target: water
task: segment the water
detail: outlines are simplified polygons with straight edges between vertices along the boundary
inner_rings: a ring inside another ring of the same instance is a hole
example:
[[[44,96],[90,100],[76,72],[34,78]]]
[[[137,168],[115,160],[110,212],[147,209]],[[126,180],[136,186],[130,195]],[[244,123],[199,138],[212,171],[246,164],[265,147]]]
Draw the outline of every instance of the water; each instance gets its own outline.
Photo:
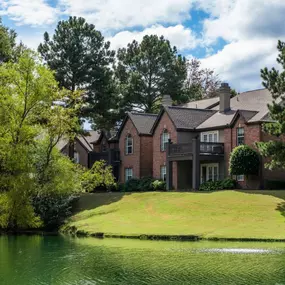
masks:
[[[112,239],[100,240],[92,238],[77,239],[61,237],[20,236],[14,237],[0,236],[0,285],[60,285],[131,284],[137,285],[144,284],[204,284],[219,285],[223,284],[232,285],[244,284],[248,285],[255,284],[278,285],[285,284],[285,243],[243,243],[221,242],[180,242],[121,240]]]

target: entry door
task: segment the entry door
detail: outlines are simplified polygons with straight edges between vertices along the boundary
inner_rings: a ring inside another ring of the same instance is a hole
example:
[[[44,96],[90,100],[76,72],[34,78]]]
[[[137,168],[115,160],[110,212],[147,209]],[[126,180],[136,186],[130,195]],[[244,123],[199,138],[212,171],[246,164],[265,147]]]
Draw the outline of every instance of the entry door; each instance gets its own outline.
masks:
[[[201,183],[203,183],[207,181],[217,181],[219,178],[219,174],[218,176],[219,170],[218,164],[203,164],[205,165],[201,165]]]

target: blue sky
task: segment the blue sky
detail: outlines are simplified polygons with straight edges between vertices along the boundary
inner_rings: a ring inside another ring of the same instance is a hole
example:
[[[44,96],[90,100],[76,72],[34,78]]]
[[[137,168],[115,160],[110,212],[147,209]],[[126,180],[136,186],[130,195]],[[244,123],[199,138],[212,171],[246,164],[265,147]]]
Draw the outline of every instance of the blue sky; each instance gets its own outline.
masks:
[[[0,0],[0,15],[5,25],[15,29],[18,34],[18,39],[23,41],[28,47],[36,48],[41,41],[43,33],[47,31],[52,34],[57,22],[70,16],[82,16],[90,23],[94,24],[111,43],[114,49],[124,46],[134,39],[140,41],[145,34],[152,34],[163,35],[170,40],[172,44],[177,46],[179,52],[189,57],[196,57],[201,59],[203,66],[215,70],[223,81],[227,82],[239,92],[254,89],[261,88],[260,69],[266,66],[271,67],[276,66],[276,60],[277,52],[276,47],[278,39],[285,40],[285,27],[284,23],[285,7],[285,0],[154,0],[86,0],[82,1],[74,0]]]

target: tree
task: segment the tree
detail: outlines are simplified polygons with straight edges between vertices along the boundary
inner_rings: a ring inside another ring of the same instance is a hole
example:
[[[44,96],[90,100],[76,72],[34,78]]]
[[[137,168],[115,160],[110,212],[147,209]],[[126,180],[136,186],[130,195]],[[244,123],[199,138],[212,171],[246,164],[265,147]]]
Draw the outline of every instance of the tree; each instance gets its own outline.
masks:
[[[55,76],[61,87],[63,87],[73,92],[77,90],[83,90],[84,108],[80,109],[78,116],[91,119],[93,124],[97,127],[111,124],[108,120],[112,119],[110,114],[112,109],[116,109],[116,105],[112,105],[118,101],[114,98],[116,95],[116,89],[112,79],[113,74],[110,66],[114,60],[115,52],[110,49],[110,43],[105,41],[101,33],[95,29],[95,26],[86,22],[83,18],[71,17],[67,20],[61,21],[58,24],[52,39],[46,31],[44,35],[44,42],[39,45],[38,50],[51,69],[55,71]],[[106,112],[106,118],[102,117]]]
[[[213,70],[205,68],[201,68],[201,62],[197,59],[193,58],[187,62],[187,78],[185,82],[184,92],[184,96],[179,103],[184,103],[188,102],[192,100],[199,100],[205,98],[209,98],[217,96],[217,91],[219,88],[221,83],[218,77]]]
[[[11,62],[2,64],[0,68],[0,189],[2,193],[0,209],[0,227],[14,229],[41,226],[41,220],[35,213],[31,201],[32,197],[44,193],[57,193],[79,191],[80,187],[74,166],[68,159],[61,156],[55,148],[57,142],[64,134],[70,134],[70,130],[75,129],[78,122],[71,108],[67,109],[62,106],[53,104],[57,101],[62,101],[67,97],[76,95],[60,89],[51,71],[41,64],[39,59],[32,51],[25,51],[16,63]]]
[[[246,145],[243,145],[236,147],[232,152],[230,156],[230,166],[229,168],[230,174],[235,175],[258,175],[259,171],[260,161],[258,152],[255,150]]]
[[[277,59],[277,63],[281,65],[282,71],[280,71],[274,68],[270,70],[268,68],[264,68],[261,72],[261,76],[263,80],[264,87],[268,89],[272,95],[273,100],[272,104],[268,105],[270,116],[273,121],[272,123],[268,123],[264,125],[264,131],[273,136],[280,138],[285,135],[285,105],[280,103],[285,101],[285,42],[279,41],[277,47],[279,54]],[[270,169],[281,168],[285,169],[285,144],[282,140],[276,141],[263,142],[257,143],[257,147],[258,147],[262,156],[268,158],[268,162],[264,165]]]
[[[6,62],[9,60],[13,59],[14,51],[14,50],[16,46],[16,35],[15,31],[10,29],[6,27],[2,24],[1,17],[0,20],[0,63],[5,62]]]
[[[170,42],[163,37],[159,37],[155,35],[146,35],[140,44],[135,40],[126,47],[119,49],[117,55],[116,76],[120,88],[120,92],[123,96],[122,105],[125,110],[139,110],[151,113],[159,111],[162,95],[166,94],[171,96],[173,100],[179,100],[182,95],[183,85],[187,75],[186,64],[186,59],[177,53],[176,47],[171,47]]]

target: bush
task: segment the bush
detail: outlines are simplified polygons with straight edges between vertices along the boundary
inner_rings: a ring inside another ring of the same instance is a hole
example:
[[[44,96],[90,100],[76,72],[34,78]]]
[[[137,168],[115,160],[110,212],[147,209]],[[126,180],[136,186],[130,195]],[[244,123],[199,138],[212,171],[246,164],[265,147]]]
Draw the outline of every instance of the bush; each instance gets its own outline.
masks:
[[[123,185],[119,185],[121,191],[130,192],[141,192],[160,191],[165,191],[166,187],[166,185],[164,181],[157,180],[153,178],[149,177],[145,177],[141,179],[138,179],[134,178],[128,181]]]
[[[226,190],[235,189],[236,187],[236,181],[232,179],[228,178],[220,181],[208,181],[200,185],[199,191],[209,191]]]
[[[166,182],[161,180],[156,180],[152,182],[152,186],[154,191],[166,191]]]
[[[272,190],[284,190],[285,188],[285,181],[273,180],[266,180],[265,183],[265,189]]]
[[[65,219],[72,215],[72,208],[73,204],[78,198],[78,196],[72,195],[66,195],[68,194],[63,195],[45,194],[46,195],[37,196],[32,199],[32,204],[34,208],[35,213],[40,217],[43,223],[44,230],[56,230],[64,223]]]
[[[113,174],[112,167],[107,165],[105,161],[101,160],[102,161],[96,161],[90,170],[84,172],[82,176],[82,188],[87,192],[105,191],[110,190],[116,187],[115,178]]]
[[[231,154],[230,159],[230,166],[229,170],[232,175],[258,175],[260,162],[259,155],[257,151],[253,149],[246,145],[242,145],[237,147],[236,147]]]

